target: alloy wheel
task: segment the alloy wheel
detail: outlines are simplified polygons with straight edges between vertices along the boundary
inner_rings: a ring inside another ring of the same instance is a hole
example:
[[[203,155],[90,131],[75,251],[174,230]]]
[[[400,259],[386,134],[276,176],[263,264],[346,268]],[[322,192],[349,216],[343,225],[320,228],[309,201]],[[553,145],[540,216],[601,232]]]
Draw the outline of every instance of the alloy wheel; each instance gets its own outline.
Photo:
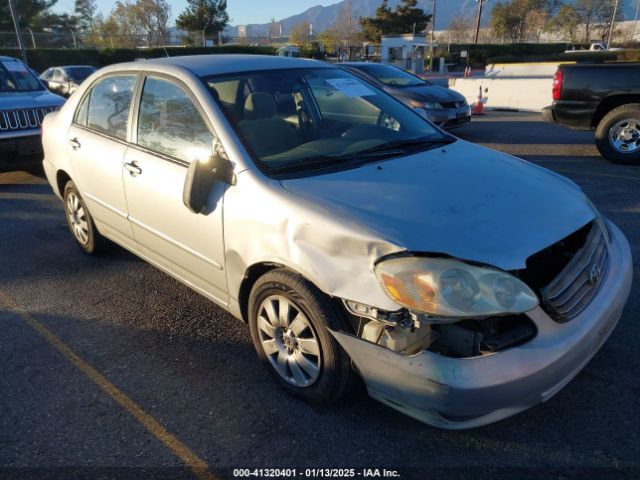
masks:
[[[307,387],[311,385],[318,379],[321,368],[321,357],[319,341],[308,318],[292,301],[281,295],[273,295],[266,298],[260,305],[258,310],[257,323],[259,339],[265,354],[276,372],[287,382],[297,387]]]
[[[609,131],[609,140],[612,147],[617,151],[621,153],[632,153],[640,150],[640,120],[632,119],[625,119],[616,123]]]
[[[78,242],[85,246],[89,240],[89,227],[85,211],[82,203],[79,197],[73,191],[67,194],[66,207],[70,225],[74,235]]]

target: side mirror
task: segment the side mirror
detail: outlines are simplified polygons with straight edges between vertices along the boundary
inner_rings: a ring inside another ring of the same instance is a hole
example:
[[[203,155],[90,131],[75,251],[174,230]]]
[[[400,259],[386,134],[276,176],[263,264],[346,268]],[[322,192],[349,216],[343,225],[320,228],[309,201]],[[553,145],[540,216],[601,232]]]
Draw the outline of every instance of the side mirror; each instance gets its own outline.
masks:
[[[183,202],[190,211],[197,214],[202,213],[206,206],[208,196],[215,182],[219,181],[229,185],[236,185],[236,177],[232,163],[227,159],[218,154],[214,154],[205,160],[196,160],[191,163],[188,169],[183,190]]]

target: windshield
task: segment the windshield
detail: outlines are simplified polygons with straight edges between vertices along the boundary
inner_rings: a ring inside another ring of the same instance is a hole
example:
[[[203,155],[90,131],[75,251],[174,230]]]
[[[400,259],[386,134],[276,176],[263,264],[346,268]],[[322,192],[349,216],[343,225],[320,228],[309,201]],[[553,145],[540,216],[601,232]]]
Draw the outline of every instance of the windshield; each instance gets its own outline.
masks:
[[[403,87],[422,86],[428,83],[427,82],[399,68],[387,65],[375,64],[371,64],[354,67],[366,73],[387,85],[397,87]]]
[[[333,68],[306,68],[300,69],[248,72],[203,78],[211,93],[218,101],[248,148],[262,167],[273,172],[299,171],[321,167],[347,167],[355,162],[371,161],[410,153],[452,140],[410,109],[388,95],[345,71]]]
[[[28,69],[21,61],[15,60],[0,60],[0,92],[11,92],[32,91],[43,90],[44,88],[40,82]]]
[[[69,67],[65,68],[65,72],[70,79],[83,81],[96,71],[96,68],[92,67]]]

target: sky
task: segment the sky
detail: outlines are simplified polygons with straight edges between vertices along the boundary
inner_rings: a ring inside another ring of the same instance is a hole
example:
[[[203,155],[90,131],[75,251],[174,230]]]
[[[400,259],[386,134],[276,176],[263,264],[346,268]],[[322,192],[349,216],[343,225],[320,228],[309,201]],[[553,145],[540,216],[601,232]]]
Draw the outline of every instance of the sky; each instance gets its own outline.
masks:
[[[341,1],[339,0],[227,0],[227,11],[231,19],[230,25],[240,25],[250,23],[267,23],[273,18],[280,19],[300,13],[313,6],[320,5],[327,6]],[[167,0],[172,9],[171,24],[174,20],[183,11],[187,4],[186,0]],[[74,0],[58,0],[54,9],[59,12],[71,13],[73,10]],[[115,0],[97,0],[98,9],[105,15],[115,6]]]

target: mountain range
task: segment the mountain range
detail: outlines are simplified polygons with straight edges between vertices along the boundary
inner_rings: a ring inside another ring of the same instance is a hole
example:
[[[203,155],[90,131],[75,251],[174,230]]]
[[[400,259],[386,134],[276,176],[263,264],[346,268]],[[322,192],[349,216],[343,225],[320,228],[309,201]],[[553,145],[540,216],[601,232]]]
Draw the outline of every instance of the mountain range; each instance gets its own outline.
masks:
[[[298,14],[282,19],[275,19],[282,27],[282,33],[286,36],[290,31],[292,26],[307,21],[312,24],[314,32],[321,32],[335,23],[339,16],[342,9],[346,7],[348,0],[344,0],[335,4],[326,6],[314,6]],[[477,12],[477,0],[439,0],[436,5],[436,30],[443,30],[447,28],[451,20],[457,16],[462,16],[476,19]],[[352,0],[352,14],[354,18],[375,16],[375,11],[381,5],[381,0]],[[252,24],[246,25],[248,36],[268,36],[270,24]],[[433,0],[420,0],[417,6],[428,12],[432,12]],[[486,2],[482,25],[488,24],[490,16],[490,10],[493,2]],[[238,26],[231,26],[225,29],[225,34],[233,37],[238,36]],[[633,18],[635,6],[627,5],[624,12],[626,18]],[[389,0],[390,7],[394,7],[402,0]]]

